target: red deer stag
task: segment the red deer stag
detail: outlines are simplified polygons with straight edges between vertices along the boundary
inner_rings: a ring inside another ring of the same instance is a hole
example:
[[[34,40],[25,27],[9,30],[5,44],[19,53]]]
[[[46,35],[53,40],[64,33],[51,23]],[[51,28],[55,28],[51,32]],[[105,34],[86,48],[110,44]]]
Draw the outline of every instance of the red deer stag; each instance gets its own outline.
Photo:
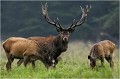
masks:
[[[115,44],[112,42],[108,40],[104,40],[104,41],[99,42],[93,45],[92,49],[91,50],[89,56],[88,54],[88,58],[90,61],[90,65],[93,69],[96,65],[96,59],[102,60],[101,61],[101,65],[105,64],[104,63],[104,58],[107,60],[110,65],[110,67],[113,67],[114,66],[113,57],[114,52],[115,48]]]
[[[58,17],[56,22],[55,20],[53,21],[51,20],[48,14],[47,6],[48,7],[47,3],[46,2],[45,7],[43,4],[42,7],[42,11],[43,15],[48,23],[55,26],[57,31],[59,32],[59,35],[57,36],[40,37],[31,37],[27,39],[36,40],[34,41],[38,42],[38,44],[42,42],[43,44],[43,42],[45,43],[47,48],[46,48],[49,53],[50,57],[56,61],[54,61],[56,66],[57,62],[58,64],[59,55],[60,57],[61,53],[66,51],[68,47],[68,43],[70,34],[71,33],[75,30],[75,27],[82,25],[85,21],[87,17],[87,15],[89,11],[89,10],[91,7],[91,5],[89,9],[88,6],[88,4],[85,9],[81,7],[82,12],[82,16],[77,22],[74,18],[72,25],[68,28],[67,29],[63,28],[59,22],[59,21]],[[22,58],[21,60],[19,60],[17,64],[19,65],[17,66],[21,65],[22,61],[23,62]]]

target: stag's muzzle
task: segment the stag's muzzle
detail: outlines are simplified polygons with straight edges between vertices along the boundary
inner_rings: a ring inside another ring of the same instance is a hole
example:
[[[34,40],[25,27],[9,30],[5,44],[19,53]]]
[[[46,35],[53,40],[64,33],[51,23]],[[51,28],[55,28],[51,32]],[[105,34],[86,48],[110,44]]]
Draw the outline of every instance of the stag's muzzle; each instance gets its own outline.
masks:
[[[68,37],[64,37],[63,40],[64,41],[68,42],[66,41],[68,41]]]

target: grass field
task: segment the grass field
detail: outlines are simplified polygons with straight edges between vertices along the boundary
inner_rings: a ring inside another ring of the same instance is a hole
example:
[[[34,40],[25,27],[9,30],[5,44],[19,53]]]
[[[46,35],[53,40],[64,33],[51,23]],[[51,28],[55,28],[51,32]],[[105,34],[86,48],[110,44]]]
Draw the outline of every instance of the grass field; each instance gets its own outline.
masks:
[[[89,60],[87,58],[88,55],[91,47],[92,47],[93,43],[90,42],[86,43],[81,42],[77,41],[75,42],[73,42],[69,43],[69,47],[68,50],[61,55],[62,59],[57,65],[56,69],[51,69],[47,70],[41,62],[39,61],[36,62],[36,66],[35,70],[33,70],[31,65],[28,65],[26,69],[22,64],[20,67],[17,67],[16,60],[13,62],[12,66],[12,70],[8,72],[9,71],[6,71],[5,65],[7,61],[6,57],[2,48],[1,55],[1,61],[0,65],[1,69],[1,73],[0,77],[3,78],[118,78],[116,79],[120,78],[120,74],[119,72],[120,68],[119,63],[120,63],[119,58],[119,51],[117,48],[115,51],[115,55],[114,59],[115,65],[113,69],[110,68],[109,65],[105,59],[105,67],[99,67],[100,63],[100,61],[97,62],[97,66],[96,68],[92,70],[89,66]]]

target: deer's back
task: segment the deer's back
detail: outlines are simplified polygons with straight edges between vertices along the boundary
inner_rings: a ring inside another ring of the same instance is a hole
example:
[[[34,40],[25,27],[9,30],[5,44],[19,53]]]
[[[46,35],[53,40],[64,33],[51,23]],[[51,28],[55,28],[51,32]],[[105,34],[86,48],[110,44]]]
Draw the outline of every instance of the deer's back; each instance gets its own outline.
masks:
[[[108,40],[104,40],[106,41],[102,41],[98,44],[101,44],[103,47],[104,53],[107,54],[113,53],[112,50],[113,52],[115,48],[115,44],[112,42]]]
[[[36,53],[36,43],[35,45],[34,41],[23,38],[17,37],[13,37],[8,39],[3,43],[3,48],[5,49],[6,53],[9,53],[13,55],[17,58],[22,58],[24,53],[28,54],[32,54]]]
[[[104,41],[99,42],[93,45],[93,46],[90,53],[91,54],[99,57],[99,56],[103,55],[101,56],[107,56],[111,54],[113,54],[113,52],[115,48],[115,44],[112,42],[108,40],[104,40]]]

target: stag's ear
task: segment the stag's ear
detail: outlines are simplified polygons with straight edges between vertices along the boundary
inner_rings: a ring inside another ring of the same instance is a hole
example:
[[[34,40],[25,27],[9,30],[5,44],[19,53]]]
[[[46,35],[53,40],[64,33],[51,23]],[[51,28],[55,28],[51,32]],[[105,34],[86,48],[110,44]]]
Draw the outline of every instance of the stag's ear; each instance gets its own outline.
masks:
[[[91,59],[91,56],[89,54],[88,59]]]

